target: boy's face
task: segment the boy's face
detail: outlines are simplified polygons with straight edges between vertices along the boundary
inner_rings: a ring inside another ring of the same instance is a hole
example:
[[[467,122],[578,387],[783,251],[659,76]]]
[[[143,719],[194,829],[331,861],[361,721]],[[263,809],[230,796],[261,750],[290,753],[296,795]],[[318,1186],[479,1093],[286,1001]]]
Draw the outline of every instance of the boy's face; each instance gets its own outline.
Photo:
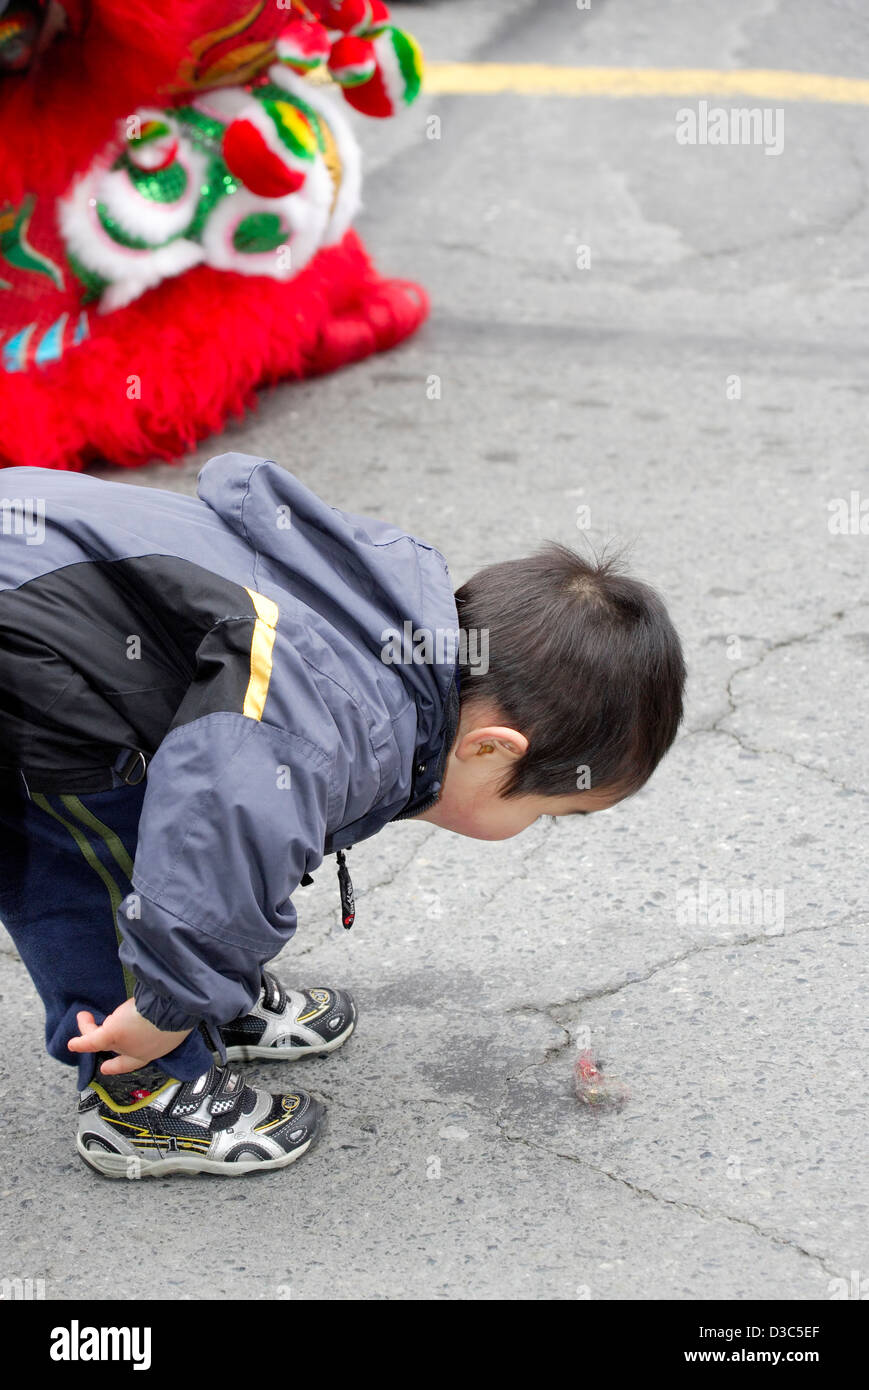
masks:
[[[528,739],[519,732],[498,722],[498,711],[478,706],[463,709],[456,737],[447,762],[441,793],[435,805],[415,818],[472,838],[484,840],[504,840],[520,833],[541,817],[592,813],[615,805],[622,797],[605,789],[578,791],[570,795],[548,796],[537,793],[506,798],[499,793],[506,777],[528,748]]]

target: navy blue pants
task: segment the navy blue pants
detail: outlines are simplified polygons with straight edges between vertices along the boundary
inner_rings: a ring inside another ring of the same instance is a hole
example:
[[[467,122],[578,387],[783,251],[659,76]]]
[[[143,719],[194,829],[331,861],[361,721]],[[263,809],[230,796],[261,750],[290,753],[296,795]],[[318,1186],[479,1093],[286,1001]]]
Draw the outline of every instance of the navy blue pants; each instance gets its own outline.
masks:
[[[10,934],[46,1008],[46,1048],[54,1059],[78,1068],[79,1090],[94,1077],[96,1054],[70,1052],[66,1042],[79,1033],[75,1016],[81,1009],[92,1013],[98,1024],[133,993],[134,982],[118,958],[117,906],[132,889],[130,881],[145,784],[78,796],[27,796],[23,789],[0,789],[0,920]],[[197,1028],[155,1065],[178,1080],[195,1079],[213,1064],[211,1051]]]

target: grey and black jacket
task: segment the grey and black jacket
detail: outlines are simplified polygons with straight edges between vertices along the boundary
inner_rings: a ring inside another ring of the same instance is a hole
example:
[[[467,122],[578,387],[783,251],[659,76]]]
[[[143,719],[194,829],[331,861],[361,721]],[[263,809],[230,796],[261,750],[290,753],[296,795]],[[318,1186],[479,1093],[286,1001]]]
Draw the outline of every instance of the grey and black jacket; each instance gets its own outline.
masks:
[[[120,959],[136,979],[134,997],[141,1014],[165,1030],[221,1025],[248,1011],[258,994],[262,964],[280,951],[297,928],[293,891],[323,858],[435,803],[457,722],[455,642],[435,642],[424,661],[383,661],[384,637],[392,631],[456,634],[457,616],[447,565],[438,551],[393,526],[333,509],[274,462],[228,453],[209,462],[199,475],[198,497],[38,469],[6,469],[0,481],[0,779],[33,793],[84,793],[111,788],[148,772],[130,895],[119,909]]]

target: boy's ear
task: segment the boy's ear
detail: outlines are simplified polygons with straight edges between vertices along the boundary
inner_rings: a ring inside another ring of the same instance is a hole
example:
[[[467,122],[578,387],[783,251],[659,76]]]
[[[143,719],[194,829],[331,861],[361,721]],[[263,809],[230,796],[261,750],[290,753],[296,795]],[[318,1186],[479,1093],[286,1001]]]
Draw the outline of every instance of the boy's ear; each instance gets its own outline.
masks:
[[[467,761],[476,757],[492,757],[496,760],[500,754],[500,760],[514,761],[524,756],[529,746],[527,738],[517,730],[502,726],[482,726],[470,730],[461,737],[455,749],[455,756],[461,761]]]

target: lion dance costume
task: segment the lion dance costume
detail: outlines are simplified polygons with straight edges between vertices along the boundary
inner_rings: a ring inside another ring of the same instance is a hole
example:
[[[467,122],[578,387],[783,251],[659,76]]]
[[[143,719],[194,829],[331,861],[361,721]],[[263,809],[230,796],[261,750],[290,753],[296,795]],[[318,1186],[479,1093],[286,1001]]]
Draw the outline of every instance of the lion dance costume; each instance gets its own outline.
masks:
[[[415,41],[393,24],[381,0],[161,0],[0,0],[0,463],[79,469],[95,458],[127,466],[178,455],[251,404],[257,386],[322,373],[396,344],[416,329],[428,313],[425,293],[413,283],[380,277],[351,226],[360,198],[360,153],[344,101],[369,117],[388,117],[414,100],[421,86],[421,58]]]

